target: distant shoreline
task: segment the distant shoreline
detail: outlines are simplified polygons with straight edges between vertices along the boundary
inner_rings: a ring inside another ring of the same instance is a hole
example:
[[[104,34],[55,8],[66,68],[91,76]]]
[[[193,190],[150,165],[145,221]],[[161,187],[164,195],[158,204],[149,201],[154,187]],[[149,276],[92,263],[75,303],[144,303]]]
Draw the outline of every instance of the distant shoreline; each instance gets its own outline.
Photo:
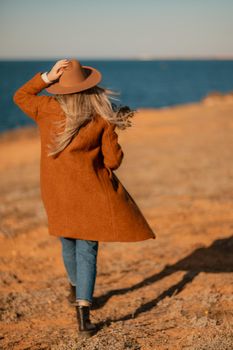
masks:
[[[0,131],[0,141],[4,138],[13,134],[17,135],[18,133],[20,137],[22,130],[25,135],[29,134],[28,135],[30,136],[35,133],[38,128],[37,124],[28,123],[20,126],[20,125],[16,127],[7,129]],[[153,107],[146,107],[137,108],[138,113],[149,112],[154,112],[152,111],[158,112],[163,110],[170,111],[168,110],[173,110],[177,108],[188,107],[201,105],[202,101],[197,101],[199,102],[193,102],[181,104],[176,104],[172,106],[158,107],[157,108]]]
[[[199,101],[195,102],[191,102],[180,104],[176,104],[171,106],[161,107],[143,107],[137,108],[138,114],[144,115],[142,113],[158,112],[159,113],[163,111],[167,112],[186,109],[191,109],[194,107],[200,107],[200,108],[205,106],[209,107],[216,106],[220,104],[225,105],[229,104],[233,104],[233,91],[225,94],[216,91],[210,93],[205,97]],[[11,138],[13,134],[15,137],[28,136],[30,137],[38,134],[38,125],[29,124],[25,124],[21,126],[0,131],[0,142],[9,138]]]
[[[172,60],[171,58],[166,60],[152,60],[151,57],[141,57],[141,58],[114,60],[115,59],[95,60],[90,61],[82,59],[80,63],[95,67],[102,72],[103,79],[99,85],[105,88],[109,88],[119,93],[117,97],[117,103],[123,105],[127,105],[134,109],[144,108],[167,109],[167,108],[192,103],[198,103],[210,93],[220,93],[225,94],[233,91],[233,60],[188,60]],[[28,125],[28,121],[22,112],[13,102],[12,98],[15,91],[38,72],[47,71],[52,67],[54,61],[15,61],[0,61],[0,72],[3,84],[2,102],[0,106],[0,132],[22,125]],[[47,91],[40,92],[43,94],[48,95]]]

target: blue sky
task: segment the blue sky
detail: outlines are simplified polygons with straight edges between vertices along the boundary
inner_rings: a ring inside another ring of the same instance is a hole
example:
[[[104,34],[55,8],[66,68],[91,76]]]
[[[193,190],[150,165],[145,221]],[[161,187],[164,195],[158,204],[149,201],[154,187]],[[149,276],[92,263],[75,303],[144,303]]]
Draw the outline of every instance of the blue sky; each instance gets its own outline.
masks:
[[[186,57],[233,57],[233,0],[227,0],[93,0],[0,0],[0,34],[1,42],[0,59],[30,58],[35,59],[66,58],[74,57],[85,58],[107,58]]]

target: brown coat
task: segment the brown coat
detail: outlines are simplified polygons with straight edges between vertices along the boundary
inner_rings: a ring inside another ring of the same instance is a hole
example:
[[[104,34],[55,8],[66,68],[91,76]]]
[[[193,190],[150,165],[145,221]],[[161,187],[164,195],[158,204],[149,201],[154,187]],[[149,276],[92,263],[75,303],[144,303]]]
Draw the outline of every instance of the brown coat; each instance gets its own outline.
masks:
[[[68,146],[54,159],[47,156],[46,144],[50,141],[50,132],[52,128],[52,121],[60,119],[64,114],[59,104],[53,96],[39,96],[38,93],[48,86],[41,77],[42,72],[38,72],[34,77],[18,89],[14,94],[13,99],[20,109],[38,124],[41,140],[40,182],[41,190],[41,196],[48,218],[48,230],[51,235],[90,240],[120,242],[138,241],[156,237],[154,233],[145,219],[139,208],[113,171],[119,167],[123,158],[123,152],[118,142],[118,134],[114,131],[115,125],[108,123],[105,119],[98,115],[81,129]]]

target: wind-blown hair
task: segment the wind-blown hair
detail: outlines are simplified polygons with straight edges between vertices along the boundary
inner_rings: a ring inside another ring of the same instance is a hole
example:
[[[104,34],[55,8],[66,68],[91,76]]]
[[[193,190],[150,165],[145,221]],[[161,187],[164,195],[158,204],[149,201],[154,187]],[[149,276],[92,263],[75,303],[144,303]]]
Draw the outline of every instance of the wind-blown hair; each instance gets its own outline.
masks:
[[[98,114],[109,122],[116,125],[120,129],[125,129],[128,127],[132,126],[131,120],[128,118],[132,118],[137,111],[131,109],[127,106],[118,106],[110,100],[119,100],[113,96],[119,95],[119,93],[117,92],[97,85],[89,89],[80,92],[69,94],[56,94],[54,97],[59,103],[65,115],[64,119],[58,121],[54,121],[55,125],[62,128],[62,131],[57,131],[51,135],[53,141],[48,146],[48,156],[55,156],[63,150],[78,133],[81,127],[85,125]]]

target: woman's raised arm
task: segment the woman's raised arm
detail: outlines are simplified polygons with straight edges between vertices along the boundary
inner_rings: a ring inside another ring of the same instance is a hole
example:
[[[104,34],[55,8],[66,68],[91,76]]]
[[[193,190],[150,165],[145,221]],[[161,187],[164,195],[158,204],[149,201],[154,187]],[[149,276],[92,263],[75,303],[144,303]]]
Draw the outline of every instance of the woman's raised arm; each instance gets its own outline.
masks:
[[[58,60],[47,75],[50,82],[46,82],[42,77],[43,72],[39,72],[35,74],[33,78],[28,81],[23,85],[14,93],[13,98],[14,103],[26,114],[31,118],[36,121],[38,117],[39,108],[43,108],[44,105],[49,102],[50,99],[54,97],[50,96],[38,96],[39,91],[40,92],[54,81],[59,78],[68,64],[68,60]]]
[[[38,111],[39,107],[48,102],[49,96],[37,96],[37,94],[43,90],[43,89],[49,85],[49,83],[47,83],[43,80],[41,76],[42,72],[39,72],[35,74],[33,78],[28,81],[23,85],[14,93],[13,98],[14,103],[27,115],[31,118],[36,121],[38,116]]]

